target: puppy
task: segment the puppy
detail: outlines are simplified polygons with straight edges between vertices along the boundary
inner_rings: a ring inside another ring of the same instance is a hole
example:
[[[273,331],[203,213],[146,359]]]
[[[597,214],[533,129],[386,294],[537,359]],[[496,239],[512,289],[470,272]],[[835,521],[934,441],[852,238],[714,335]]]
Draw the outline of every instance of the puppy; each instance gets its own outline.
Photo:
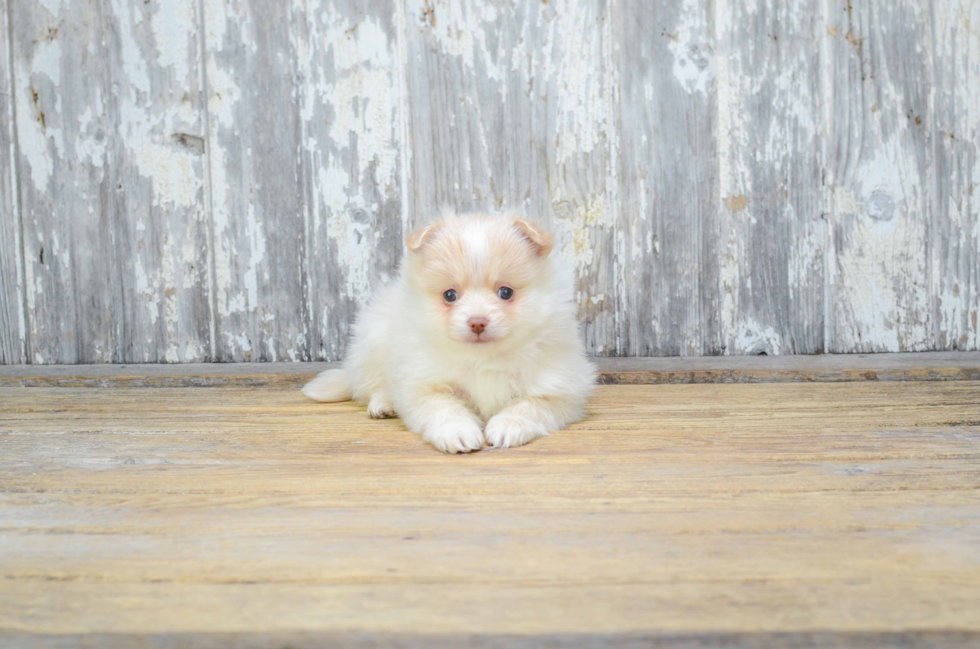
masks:
[[[408,235],[408,254],[395,281],[380,291],[360,315],[343,369],[323,372],[303,388],[304,395],[324,403],[352,399],[366,405],[371,418],[401,417],[407,427],[440,450],[449,453],[471,452],[486,446],[502,448],[522,445],[584,417],[584,406],[595,384],[595,369],[586,358],[573,303],[571,277],[552,253],[552,238],[538,226],[513,216],[474,215],[446,218]]]

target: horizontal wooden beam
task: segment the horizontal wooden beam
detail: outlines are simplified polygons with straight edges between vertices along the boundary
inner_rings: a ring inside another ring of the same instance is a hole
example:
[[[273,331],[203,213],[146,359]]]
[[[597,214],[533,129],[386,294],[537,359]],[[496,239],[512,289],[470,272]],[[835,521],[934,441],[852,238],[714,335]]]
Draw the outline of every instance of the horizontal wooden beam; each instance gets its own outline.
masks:
[[[763,383],[794,382],[906,381],[980,380],[980,352],[926,352],[850,355],[786,356],[663,357],[659,358],[595,358],[601,384]],[[217,387],[226,386],[299,387],[318,372],[340,365],[325,363],[241,363],[226,364],[46,365],[0,366],[0,386],[15,387]]]

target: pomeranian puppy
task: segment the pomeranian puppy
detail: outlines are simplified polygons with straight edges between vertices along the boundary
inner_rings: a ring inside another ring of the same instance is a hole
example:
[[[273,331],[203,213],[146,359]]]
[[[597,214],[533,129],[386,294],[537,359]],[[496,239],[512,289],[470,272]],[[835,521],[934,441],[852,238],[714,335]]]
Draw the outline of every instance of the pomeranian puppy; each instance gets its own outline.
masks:
[[[407,236],[408,254],[395,281],[378,292],[360,315],[343,369],[324,371],[302,389],[305,395],[318,401],[331,402],[353,399],[367,405],[369,417],[378,418],[400,416],[407,427],[439,450],[449,453],[471,452],[485,446],[504,448],[522,445],[582,418],[585,404],[595,385],[595,370],[586,357],[573,302],[571,277],[557,258],[551,255],[552,237],[535,224],[511,216],[483,215],[449,216]]]

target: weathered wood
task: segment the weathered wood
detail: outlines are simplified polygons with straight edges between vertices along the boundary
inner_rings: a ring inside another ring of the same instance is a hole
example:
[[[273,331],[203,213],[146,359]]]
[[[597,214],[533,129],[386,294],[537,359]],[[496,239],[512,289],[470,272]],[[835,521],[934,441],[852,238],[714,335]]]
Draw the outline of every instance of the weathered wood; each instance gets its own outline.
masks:
[[[825,350],[824,335],[825,250],[824,193],[820,147],[823,92],[820,83],[820,42],[825,36],[821,12],[822,0],[719,0],[714,26],[719,35],[714,63],[717,68],[719,198],[716,240],[706,250],[719,254],[720,262],[703,280],[717,284],[720,303],[706,303],[701,328],[709,333],[716,322],[721,334],[721,348],[706,347],[705,352],[737,354],[818,353]]]
[[[745,383],[880,381],[919,381],[980,380],[980,352],[928,352],[909,354],[838,355],[806,356],[750,356],[663,358],[595,358],[600,384]],[[340,365],[328,363],[281,363],[239,364],[8,366],[0,368],[0,386],[13,387],[205,387],[254,386],[298,388],[318,373]]]
[[[114,390],[0,389],[0,628],[7,633],[312,633],[525,635],[582,634],[768,635],[782,633],[935,634],[980,632],[980,576],[976,525],[980,511],[980,383],[954,382],[600,387],[585,421],[519,449],[452,458],[438,454],[393,420],[369,420],[361,406],[309,402],[295,390],[193,389]]]
[[[678,3],[666,0],[655,2],[617,2],[616,48],[621,89],[618,116],[621,139],[619,147],[619,195],[622,206],[619,258],[623,296],[616,306],[624,322],[621,353],[632,356],[720,353],[722,346],[718,341],[717,288],[702,280],[718,270],[714,229],[717,195],[718,159],[715,134],[716,98],[714,37],[708,3]]]
[[[115,229],[110,195],[116,191],[107,169],[110,129],[107,104],[111,101],[101,14],[92,2],[75,0],[66,3],[14,2],[10,4],[13,41],[18,176],[24,235],[25,275],[30,347],[26,352],[31,362],[85,362],[123,360],[120,319],[122,312],[120,279],[113,249]]]
[[[978,322],[980,311],[980,62],[980,3],[959,0],[931,6],[934,24],[933,61],[934,86],[932,136],[934,151],[934,167],[930,214],[932,316],[934,327],[931,347],[937,349],[977,349],[980,345]]]
[[[830,135],[825,156],[832,233],[828,305],[830,309],[828,351],[887,351],[893,349],[913,351],[937,348],[929,294],[932,246],[929,236],[933,115],[929,99],[933,75],[927,54],[932,48],[930,5],[916,0],[890,0],[886,2],[829,3],[826,16],[828,81],[825,93],[828,104]]]
[[[399,71],[394,16],[388,3],[325,0],[272,5],[255,2],[228,3],[204,0],[207,31],[212,196],[215,226],[215,284],[218,357],[223,360],[340,359],[355,311],[377,285],[392,275],[402,247]]]
[[[270,361],[309,358],[310,333],[307,312],[308,269],[306,184],[309,165],[304,165],[301,151],[305,141],[305,131],[297,92],[298,50],[295,27],[306,19],[300,3],[270,3],[257,0],[202,0],[205,30],[210,189],[214,233],[212,242],[216,340],[216,358],[229,361]]]
[[[395,272],[405,231],[433,218],[440,208],[526,211],[556,231],[559,252],[573,264],[588,349],[596,355],[670,355],[955,350],[980,350],[980,204],[975,197],[980,168],[980,11],[974,2],[711,0],[641,3],[618,0],[467,0],[338,0],[150,2],[115,0],[5,0],[0,86],[0,363],[340,360],[354,316],[376,288]]]
[[[980,641],[979,632],[946,630],[922,632],[854,632],[798,631],[775,633],[605,633],[520,635],[459,633],[455,634],[409,634],[299,631],[244,633],[151,633],[46,635],[20,634],[0,635],[8,649],[62,649],[79,646],[94,649],[120,649],[148,645],[158,649],[184,648],[190,646],[211,649],[230,647],[237,649],[264,649],[271,647],[313,648],[327,646],[340,649],[376,649],[380,647],[397,647],[401,649],[438,649],[464,647],[496,649],[536,649],[540,647],[559,647],[573,649],[730,649],[735,646],[744,649],[837,649],[844,647],[855,649],[879,649],[883,647],[900,647],[904,649],[974,649]]]
[[[127,0],[112,0],[105,6],[108,21],[104,34],[112,101],[109,107],[111,145],[106,158],[114,183],[110,201],[114,221],[106,226],[116,242],[113,261],[120,278],[122,295],[121,338],[115,351],[125,362],[200,362],[214,357],[210,341],[210,305],[208,279],[208,215],[205,199],[205,115],[203,105],[201,34],[200,16],[194,2],[131,2]]]
[[[617,99],[617,68],[613,56],[609,8],[602,0],[540,2],[527,0],[501,4],[478,2],[460,4],[434,0],[408,0],[406,21],[408,58],[407,101],[410,108],[412,192],[411,223],[416,224],[433,218],[444,204],[461,211],[515,209],[532,214],[556,233],[556,249],[575,265],[577,293],[589,351],[602,355],[622,353],[624,347],[616,313],[621,292],[617,264],[624,264],[616,234],[619,214],[616,150],[618,146],[614,111]]]
[[[306,138],[303,143],[308,215],[305,243],[307,247],[306,292],[310,344],[302,359],[339,360],[343,356],[355,314],[377,288],[393,277],[404,246],[403,176],[407,146],[403,125],[408,108],[404,103],[405,57],[398,30],[398,9],[383,0],[307,0],[305,29],[297,36],[301,45],[299,88]]]
[[[62,3],[18,2],[13,5],[19,180],[23,216],[30,350],[32,362],[125,362],[198,361],[209,358],[203,151],[198,14],[190,3],[133,3],[116,0],[100,3],[77,0]]]
[[[20,241],[21,220],[17,192],[15,157],[15,146],[16,138],[12,70],[8,0],[0,0],[0,365],[25,363],[26,339],[26,326],[23,297],[23,247]]]

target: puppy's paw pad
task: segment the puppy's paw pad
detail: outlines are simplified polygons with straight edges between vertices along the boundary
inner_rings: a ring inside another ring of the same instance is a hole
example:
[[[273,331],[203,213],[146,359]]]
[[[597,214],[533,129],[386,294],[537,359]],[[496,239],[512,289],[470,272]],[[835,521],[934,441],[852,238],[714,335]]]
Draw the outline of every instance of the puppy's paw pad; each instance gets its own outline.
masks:
[[[547,436],[548,432],[540,424],[524,418],[505,415],[497,415],[488,422],[485,431],[486,440],[488,445],[494,448],[507,448],[520,446],[540,437]]]
[[[425,431],[423,438],[439,450],[449,454],[466,453],[481,449],[484,445],[484,438],[480,427],[473,421],[464,419],[457,421],[450,422],[433,427]]]

